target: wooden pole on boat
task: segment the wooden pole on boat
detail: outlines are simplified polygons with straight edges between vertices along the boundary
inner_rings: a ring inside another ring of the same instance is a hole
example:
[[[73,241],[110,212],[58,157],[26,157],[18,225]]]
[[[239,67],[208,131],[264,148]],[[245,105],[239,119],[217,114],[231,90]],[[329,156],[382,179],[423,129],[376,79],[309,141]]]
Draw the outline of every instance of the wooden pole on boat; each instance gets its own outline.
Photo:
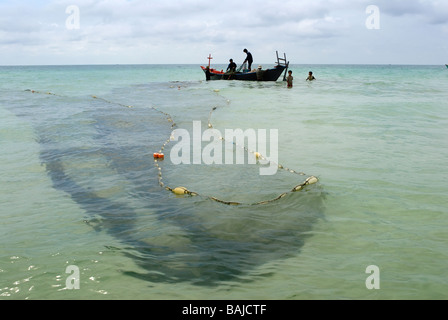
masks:
[[[277,63],[278,65],[282,65],[286,67],[284,73],[283,81],[286,81],[287,74],[289,66],[289,61],[287,61],[286,53],[284,53],[284,58],[280,58],[278,52],[279,51],[276,51],[277,57]]]
[[[213,58],[210,53],[208,58],[209,62],[209,69],[211,65],[211,61]]]

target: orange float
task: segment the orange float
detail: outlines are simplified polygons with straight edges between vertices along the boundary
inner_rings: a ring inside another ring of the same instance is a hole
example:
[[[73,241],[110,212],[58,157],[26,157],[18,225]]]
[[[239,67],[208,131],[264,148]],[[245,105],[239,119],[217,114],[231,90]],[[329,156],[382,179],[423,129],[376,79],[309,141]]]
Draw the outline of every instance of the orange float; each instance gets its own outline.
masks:
[[[154,153],[154,159],[162,159],[163,161],[164,157],[164,154],[162,153]]]

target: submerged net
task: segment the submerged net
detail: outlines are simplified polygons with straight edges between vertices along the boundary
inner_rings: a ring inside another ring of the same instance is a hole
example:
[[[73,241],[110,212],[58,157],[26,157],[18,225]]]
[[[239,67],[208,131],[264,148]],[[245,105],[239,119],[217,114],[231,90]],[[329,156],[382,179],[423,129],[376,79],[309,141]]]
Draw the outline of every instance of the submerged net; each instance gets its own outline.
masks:
[[[262,199],[251,202],[246,202],[242,200],[248,198],[244,195],[236,195],[231,192],[219,192],[215,190],[215,194],[208,194],[210,190],[198,190],[200,183],[191,183],[194,173],[186,173],[185,178],[186,182],[194,185],[178,186],[164,182],[167,180],[174,180],[166,172],[165,166],[163,161],[165,156],[164,152],[172,145],[173,139],[172,133],[166,140],[157,152],[154,153],[154,164],[156,168],[158,177],[158,183],[160,187],[176,195],[181,196],[203,197],[212,201],[226,205],[233,206],[239,206],[244,205],[253,206],[266,205],[280,200],[284,198],[289,194],[304,190],[307,186],[318,183],[318,178],[306,174],[276,163],[257,151],[233,141],[228,141],[223,137],[220,138],[227,148],[238,149],[246,154],[246,157],[250,157],[255,158],[258,167],[267,166],[274,166],[283,174],[292,175],[296,177],[300,177],[300,183],[292,185],[281,191],[276,191],[280,188],[273,188],[272,180],[267,182],[253,178],[254,173],[246,170],[247,167],[241,167],[233,166],[231,175],[227,171],[219,172],[222,181],[233,180],[224,182],[228,190],[232,190],[236,180],[252,179],[253,184],[269,184],[271,191],[261,194]],[[152,106],[150,108],[160,114],[166,121],[173,133],[177,126],[172,116],[156,107]],[[133,105],[111,101],[94,95],[90,98],[108,104],[114,105],[129,109],[133,109]],[[210,129],[214,128],[212,121],[213,116],[218,107],[213,107],[210,111],[207,122],[207,127]],[[213,180],[213,175],[217,172],[216,166],[205,165],[209,172],[206,176]],[[50,92],[42,92],[31,90],[25,90],[35,94],[41,94],[64,97]],[[278,179],[273,182],[279,182]],[[285,183],[280,187],[283,188]]]

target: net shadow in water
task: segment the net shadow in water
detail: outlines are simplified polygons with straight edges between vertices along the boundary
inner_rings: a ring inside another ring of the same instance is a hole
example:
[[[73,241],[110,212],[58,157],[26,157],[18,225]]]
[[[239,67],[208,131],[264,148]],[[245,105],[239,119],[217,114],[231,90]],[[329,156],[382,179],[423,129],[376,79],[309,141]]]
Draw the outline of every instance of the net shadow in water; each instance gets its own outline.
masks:
[[[279,203],[267,205],[262,207],[256,206],[229,207],[206,199],[177,199],[172,201],[181,202],[185,211],[179,210],[165,214],[164,218],[181,228],[183,232],[179,235],[184,243],[181,252],[172,250],[171,246],[155,245],[150,242],[140,243],[140,247],[126,252],[144,269],[149,271],[145,273],[129,272],[125,274],[149,281],[177,282],[184,281],[203,286],[214,286],[226,281],[249,282],[270,275],[270,272],[256,270],[267,263],[296,256],[312,233],[313,227],[322,216],[323,208],[323,197],[321,187],[317,184],[302,194],[291,194]],[[155,235],[155,243],[160,243]]]
[[[41,148],[41,159],[55,188],[66,193],[87,212],[86,222],[99,231],[105,231],[123,243],[122,253],[131,258],[146,272],[122,271],[127,275],[151,282],[188,282],[198,285],[211,286],[218,285],[224,281],[253,281],[250,272],[269,262],[297,255],[323,211],[323,197],[319,184],[300,193],[290,194],[280,201],[266,206],[249,206],[229,207],[203,198],[177,197],[158,186],[157,173],[151,155],[170,135],[170,125],[163,116],[150,109],[135,108],[129,110],[100,101],[84,100],[77,107],[85,110],[53,123],[44,117],[51,115],[54,120],[54,106],[51,100],[44,100],[40,106],[43,111],[38,118],[32,116],[28,119],[33,123]],[[154,216],[166,226],[174,226],[176,231],[170,235],[170,228],[152,233],[144,230],[155,230],[145,222]],[[116,184],[118,188],[110,194],[104,192]],[[142,217],[141,211],[149,212],[149,217]],[[70,105],[63,99],[56,104]],[[67,125],[72,129],[71,135],[66,132]],[[260,276],[269,276],[268,272]]]

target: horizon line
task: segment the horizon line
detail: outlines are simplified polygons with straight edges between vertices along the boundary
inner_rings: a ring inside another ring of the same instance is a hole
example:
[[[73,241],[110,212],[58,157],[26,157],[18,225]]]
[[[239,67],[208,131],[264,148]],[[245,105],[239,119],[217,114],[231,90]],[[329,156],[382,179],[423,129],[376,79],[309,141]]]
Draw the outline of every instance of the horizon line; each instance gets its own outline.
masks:
[[[110,63],[100,64],[94,63],[90,64],[88,63],[86,64],[16,64],[0,65],[0,67],[46,67],[69,66],[165,66],[191,66],[198,65],[196,66],[207,65],[203,63],[125,63],[121,64],[117,63]],[[448,65],[444,63],[440,64],[414,64],[406,63],[402,64],[398,63],[397,64],[391,63],[290,63],[290,66],[295,65],[302,66],[309,65],[320,65],[324,66],[339,65],[364,66],[368,65],[373,66],[440,66],[444,66]],[[215,65],[227,65],[227,63],[215,63]],[[261,65],[270,63],[256,63]]]

